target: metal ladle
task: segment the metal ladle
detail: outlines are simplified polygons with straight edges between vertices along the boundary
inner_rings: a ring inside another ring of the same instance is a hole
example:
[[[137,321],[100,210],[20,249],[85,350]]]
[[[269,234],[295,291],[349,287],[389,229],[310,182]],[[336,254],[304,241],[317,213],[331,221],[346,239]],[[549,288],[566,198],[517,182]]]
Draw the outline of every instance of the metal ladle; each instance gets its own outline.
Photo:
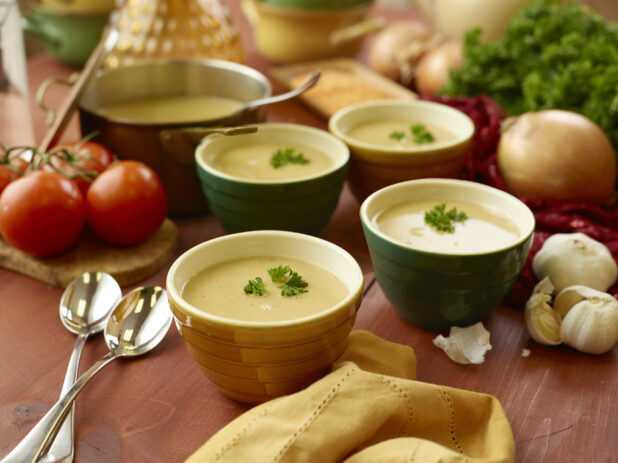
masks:
[[[104,333],[105,341],[110,351],[79,378],[28,434],[7,456],[2,459],[0,463],[34,463],[55,436],[74,399],[83,388],[88,380],[114,359],[121,357],[132,357],[147,353],[163,340],[172,322],[172,314],[167,301],[166,291],[161,286],[138,287],[126,295],[117,305],[108,320]]]
[[[79,362],[82,350],[89,336],[103,331],[114,306],[118,303],[122,296],[121,288],[112,276],[103,272],[86,272],[71,281],[61,297],[59,310],[62,323],[71,332],[78,335],[72,351],[61,392],[61,396],[66,393],[76,380]],[[46,453],[39,463],[47,463],[56,462],[67,463],[72,461],[74,452],[73,435],[73,406],[71,406],[56,437]]]

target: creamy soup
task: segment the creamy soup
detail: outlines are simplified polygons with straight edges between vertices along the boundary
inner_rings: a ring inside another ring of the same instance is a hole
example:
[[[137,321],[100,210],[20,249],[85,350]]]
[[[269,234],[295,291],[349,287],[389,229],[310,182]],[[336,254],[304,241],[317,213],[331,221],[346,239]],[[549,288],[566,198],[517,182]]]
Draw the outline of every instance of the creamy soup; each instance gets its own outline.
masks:
[[[494,207],[459,201],[415,201],[405,202],[386,209],[375,216],[373,220],[379,230],[398,241],[417,249],[436,252],[462,254],[483,252],[497,249],[511,244],[522,236],[520,229],[505,213]],[[425,222],[425,212],[433,209],[437,204],[446,204],[446,211],[456,208],[458,212],[465,212],[468,218],[460,222],[451,222],[454,227],[454,232],[439,231]]]
[[[179,95],[177,96],[151,97],[113,104],[99,108],[97,112],[106,117],[144,123],[157,123],[196,122],[228,116],[242,107],[242,103],[231,99],[213,96],[197,95]]]
[[[261,180],[292,180],[314,175],[330,168],[334,163],[331,157],[320,151],[305,145],[283,143],[285,144],[266,143],[237,146],[222,152],[213,154],[206,160],[215,169],[226,174],[243,178]],[[271,163],[271,159],[278,151],[283,152],[291,149],[295,150],[291,155],[296,158],[300,155],[309,162],[303,163],[288,162],[276,169]]]
[[[201,270],[187,282],[182,292],[183,298],[192,305],[208,313],[222,317],[246,321],[279,321],[292,320],[316,314],[338,303],[348,295],[347,287],[330,271],[302,260],[281,257],[257,256],[224,262]],[[274,283],[266,269],[288,265],[308,283],[307,292],[296,296],[281,296],[281,282]],[[245,294],[244,289],[248,281],[260,277],[263,281],[266,292],[263,296]]]
[[[408,120],[398,120],[376,120],[364,122],[353,127],[346,132],[348,136],[361,142],[369,144],[399,148],[404,149],[404,148],[429,146],[454,140],[456,137],[455,133],[437,125],[431,123]],[[424,134],[428,132],[431,135],[432,141]],[[418,126],[422,126],[415,129],[413,129]]]

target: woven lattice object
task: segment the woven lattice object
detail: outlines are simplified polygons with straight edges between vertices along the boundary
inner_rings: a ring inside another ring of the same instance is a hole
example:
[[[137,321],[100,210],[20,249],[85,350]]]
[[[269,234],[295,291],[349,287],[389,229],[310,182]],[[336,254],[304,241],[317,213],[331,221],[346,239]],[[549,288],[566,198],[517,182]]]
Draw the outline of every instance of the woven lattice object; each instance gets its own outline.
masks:
[[[219,0],[117,0],[118,6],[111,14],[110,21],[119,31],[119,38],[114,48],[106,58],[105,66],[112,67],[129,64],[141,59],[181,59],[212,58],[240,62],[245,58],[238,30],[235,28],[229,13]]]

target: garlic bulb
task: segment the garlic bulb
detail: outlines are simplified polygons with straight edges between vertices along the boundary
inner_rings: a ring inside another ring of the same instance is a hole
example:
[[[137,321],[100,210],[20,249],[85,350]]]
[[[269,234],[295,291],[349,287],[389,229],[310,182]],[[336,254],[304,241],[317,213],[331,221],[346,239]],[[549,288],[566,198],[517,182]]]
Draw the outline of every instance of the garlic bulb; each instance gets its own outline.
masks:
[[[611,350],[618,341],[618,301],[611,295],[594,289],[579,285],[574,285],[564,289],[555,297],[554,308],[563,317],[559,335],[564,343],[580,351],[592,354],[601,354]]]
[[[532,263],[532,268],[538,279],[543,279],[548,275],[558,292],[569,286],[576,285],[582,285],[605,292],[616,280],[618,276],[618,267],[609,250],[605,245],[581,233],[573,233],[571,234],[556,234],[549,237],[535,256]]]
[[[532,295],[526,304],[525,311],[525,321],[527,329],[531,337],[540,344],[549,345],[556,345],[561,343],[560,333],[561,321],[560,315],[552,308],[551,304],[554,287],[549,278],[547,276],[535,286]]]

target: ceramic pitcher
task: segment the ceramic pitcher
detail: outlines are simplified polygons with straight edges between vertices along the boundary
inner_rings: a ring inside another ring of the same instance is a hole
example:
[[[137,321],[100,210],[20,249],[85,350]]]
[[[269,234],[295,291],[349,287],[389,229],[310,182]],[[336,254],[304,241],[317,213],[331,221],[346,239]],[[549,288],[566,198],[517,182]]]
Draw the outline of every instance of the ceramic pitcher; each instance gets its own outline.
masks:
[[[482,39],[486,41],[498,38],[504,31],[510,20],[517,11],[526,4],[529,0],[412,0],[418,7],[435,25],[437,29],[445,34],[455,38],[463,38],[467,30],[477,27],[483,28]]]

